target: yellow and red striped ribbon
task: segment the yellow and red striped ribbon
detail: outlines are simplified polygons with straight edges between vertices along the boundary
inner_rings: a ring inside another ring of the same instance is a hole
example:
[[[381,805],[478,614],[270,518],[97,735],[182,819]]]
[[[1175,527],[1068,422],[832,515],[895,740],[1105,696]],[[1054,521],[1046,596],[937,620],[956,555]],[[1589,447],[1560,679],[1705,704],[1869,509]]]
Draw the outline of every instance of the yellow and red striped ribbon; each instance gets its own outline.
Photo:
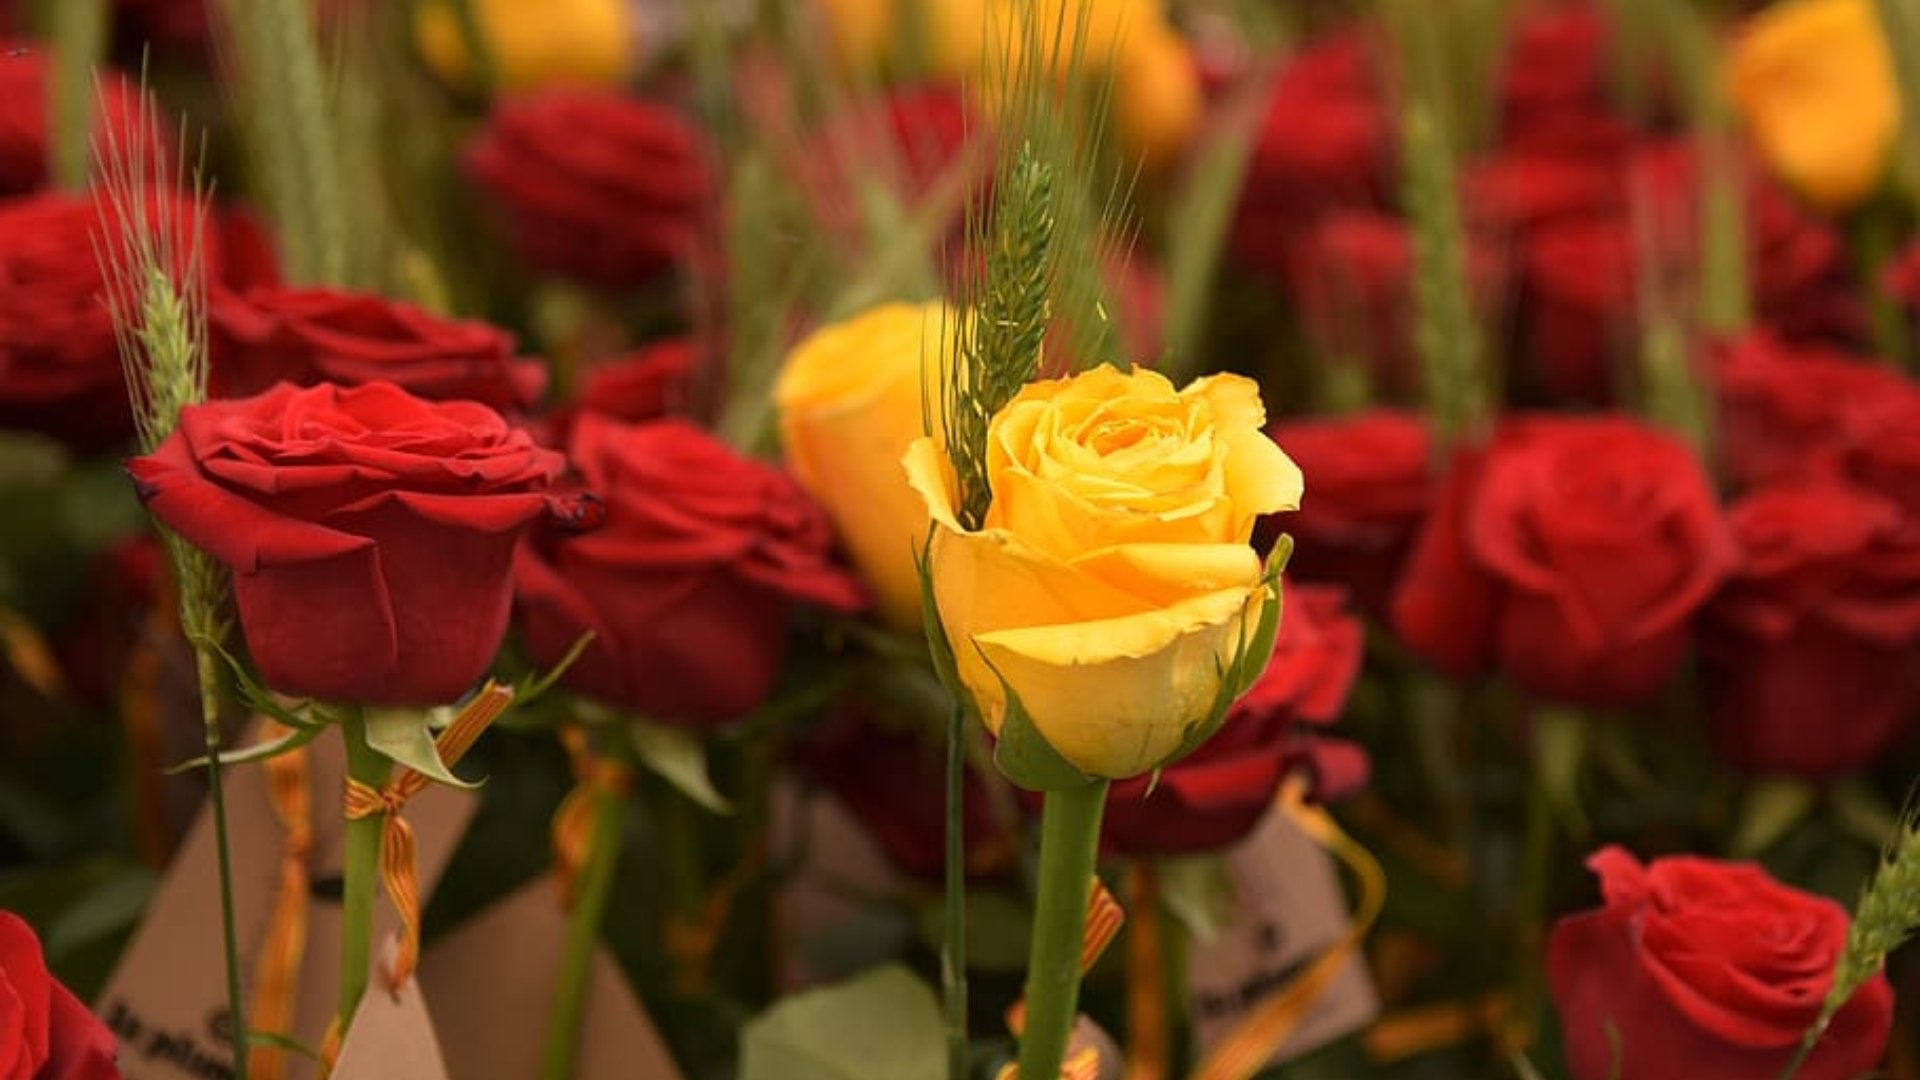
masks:
[[[1091,883],[1079,966],[1083,974],[1091,969],[1108,947],[1126,920],[1126,914],[1112,894],[1096,876]],[[1069,1056],[1064,1064],[1062,1075],[1065,1080],[1099,1080],[1100,1059],[1097,1048],[1087,1047]],[[1025,1003],[1023,999],[1014,1003],[1007,1011],[1005,1019],[1009,1031],[1017,1037],[1024,1031]],[[1018,1080],[1017,1064],[1008,1064],[999,1071],[995,1080]]]
[[[314,843],[308,750],[296,748],[264,760],[270,806],[284,833],[278,889],[256,965],[249,1024],[255,1030],[291,1036],[299,974],[307,943],[310,881],[309,860]],[[258,1043],[249,1049],[249,1074],[259,1080],[280,1080],[286,1070],[285,1050]],[[270,739],[288,730],[268,721],[263,732]]]
[[[384,788],[377,790],[350,777],[346,784],[345,813],[349,821],[384,816],[379,858],[381,881],[402,922],[403,935],[390,972],[390,985],[397,989],[410,979],[418,959],[420,903],[413,829],[401,816],[405,804],[431,782],[427,776],[409,768],[400,768]],[[513,689],[490,681],[435,740],[436,753],[446,766],[452,767],[467,753],[483,731],[504,712],[513,699]]]
[[[632,770],[620,761],[593,755],[590,751],[586,732],[577,726],[561,730],[561,741],[569,753],[576,782],[555,812],[551,828],[551,842],[555,872],[563,907],[571,908],[578,876],[585,864],[594,838],[594,805],[603,792],[625,800],[632,788]]]

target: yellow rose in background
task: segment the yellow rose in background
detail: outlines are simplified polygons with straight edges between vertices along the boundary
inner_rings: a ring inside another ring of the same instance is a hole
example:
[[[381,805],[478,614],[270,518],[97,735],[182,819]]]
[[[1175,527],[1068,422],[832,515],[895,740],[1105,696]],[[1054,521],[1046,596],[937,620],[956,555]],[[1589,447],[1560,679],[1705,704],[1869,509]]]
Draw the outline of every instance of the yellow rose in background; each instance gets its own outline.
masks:
[[[894,46],[896,34],[896,9],[903,0],[814,0],[814,5],[837,62],[844,68],[853,71],[869,71],[877,69]]]
[[[1298,507],[1303,482],[1298,468],[1262,433],[1265,417],[1256,384],[1238,375],[1215,375],[1178,390],[1158,372],[1100,367],[1076,376],[1031,384],[989,424],[987,473],[993,500],[980,530],[968,530],[958,520],[956,479],[942,448],[929,437],[914,442],[904,464],[934,523],[930,568],[933,592],[959,675],[991,731],[1001,732],[1011,689],[1042,738],[1062,757],[1088,775],[1116,778],[1138,775],[1165,762],[1218,705],[1229,670],[1275,595],[1249,540],[1258,515]]]
[[[1869,196],[1887,169],[1900,125],[1900,107],[1891,56],[1871,0],[1786,0],[1751,18],[1731,49],[1728,75],[1729,91],[1763,157],[1781,178],[1825,209],[1844,209]]]
[[[1145,34],[1119,57],[1114,90],[1115,119],[1122,145],[1136,154],[1146,170],[1155,171],[1175,161],[1190,143],[1201,118],[1203,106],[1199,76],[1187,43],[1169,31]]]
[[[799,482],[827,511],[855,561],[877,593],[881,615],[889,625],[911,632],[922,627],[920,586],[915,561],[926,536],[928,517],[923,502],[908,485],[899,464],[903,452],[924,433],[921,393],[922,369],[939,372],[946,329],[954,318],[940,302],[921,304],[890,303],[816,331],[790,351],[773,391],[780,433],[788,465]]]
[[[523,90],[555,85],[616,85],[629,77],[637,51],[636,29],[626,0],[473,0],[480,31],[489,48],[502,89]],[[419,49],[428,66],[444,80],[471,86],[476,76],[454,3],[449,0],[430,0],[419,7],[415,25]]]

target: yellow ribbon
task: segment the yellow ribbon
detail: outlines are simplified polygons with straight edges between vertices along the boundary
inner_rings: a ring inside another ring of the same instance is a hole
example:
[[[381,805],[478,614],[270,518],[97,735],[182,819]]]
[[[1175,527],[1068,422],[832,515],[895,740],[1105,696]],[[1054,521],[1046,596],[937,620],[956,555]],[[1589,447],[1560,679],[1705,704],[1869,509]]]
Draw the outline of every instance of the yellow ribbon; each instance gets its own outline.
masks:
[[[561,739],[570,756],[576,782],[555,812],[551,828],[551,840],[555,872],[563,907],[571,908],[579,873],[585,864],[594,839],[594,806],[599,796],[606,793],[625,800],[632,789],[632,772],[623,762],[593,755],[589,750],[586,732],[573,726],[561,731]]]
[[[1133,861],[1127,876],[1128,896],[1133,923],[1128,942],[1127,1003],[1127,1040],[1126,1059],[1128,1080],[1163,1080],[1168,1075],[1169,1035],[1159,912],[1158,886],[1152,861],[1141,859]]]
[[[1305,803],[1306,781],[1296,776],[1283,787],[1278,806],[1312,839],[1346,866],[1360,884],[1360,898],[1353,921],[1342,937],[1317,957],[1298,975],[1257,1005],[1205,1060],[1193,1075],[1193,1080],[1247,1080],[1258,1072],[1297,1028],[1356,951],[1382,910],[1386,891],[1386,877],[1379,863],[1366,848],[1348,836],[1325,810]]]
[[[1363,1036],[1362,1045],[1369,1059],[1380,1064],[1389,1064],[1462,1043],[1481,1035],[1499,1031],[1506,1017],[1505,996],[1495,993],[1476,1001],[1447,1002],[1407,1009],[1379,1019]]]
[[[284,833],[278,891],[256,965],[249,1024],[256,1030],[291,1035],[298,978],[307,942],[310,882],[309,861],[313,845],[309,758],[306,748],[297,748],[268,758],[263,764],[266,771],[270,806]],[[285,1052],[277,1047],[256,1044],[248,1050],[250,1075],[259,1080],[279,1080],[285,1074]],[[265,733],[270,737],[283,733],[285,729],[269,722]]]
[[[403,934],[390,971],[391,986],[397,990],[410,979],[418,959],[420,906],[414,832],[401,813],[406,803],[428,785],[430,778],[414,770],[401,767],[384,788],[377,790],[350,777],[346,783],[345,814],[349,821],[384,816],[379,857],[380,879],[402,922]],[[512,689],[490,681],[435,740],[436,753],[449,769],[467,753],[482,732],[507,709],[514,696]]]

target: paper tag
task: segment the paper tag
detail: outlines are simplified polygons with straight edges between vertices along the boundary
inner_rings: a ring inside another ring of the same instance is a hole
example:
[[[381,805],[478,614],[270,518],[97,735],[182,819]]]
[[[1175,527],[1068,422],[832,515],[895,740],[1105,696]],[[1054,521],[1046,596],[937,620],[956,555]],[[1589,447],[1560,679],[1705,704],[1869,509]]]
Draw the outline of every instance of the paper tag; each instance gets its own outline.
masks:
[[[824,970],[809,961],[809,943],[840,931],[855,923],[879,899],[898,896],[905,887],[902,875],[890,864],[882,848],[853,815],[829,795],[791,779],[777,781],[772,798],[771,846],[777,864],[793,864],[797,868],[775,898],[775,921],[782,948],[778,969],[782,990],[789,993],[827,982],[848,973]]]
[[[448,1080],[450,1075],[436,1039],[433,1024],[422,998],[419,980],[414,979],[394,993],[377,984],[362,999],[341,1049],[331,1080]]]
[[[1225,856],[1238,899],[1238,916],[1209,942],[1195,942],[1189,968],[1190,1010],[1199,1044],[1209,1049],[1221,1042],[1254,1006],[1291,981],[1309,963],[1343,936],[1349,925],[1349,910],[1330,858],[1281,811],[1275,809],[1249,837]],[[1368,1024],[1375,1017],[1379,1003],[1357,950],[1268,1064],[1289,1061]]]
[[[1090,1046],[1096,1051],[1099,1061],[1098,1080],[1122,1080],[1126,1073],[1125,1061],[1118,1045],[1107,1031],[1084,1014],[1080,1013],[1070,1034],[1067,1052],[1068,1058]]]
[[[220,1080],[233,1075],[233,1036],[227,1014],[215,836],[210,810],[204,807],[95,1006],[121,1043],[120,1068],[126,1080]],[[339,882],[344,836],[344,766],[341,739],[328,732],[308,746],[313,799],[313,902],[309,909],[306,959],[301,968],[293,1038],[317,1051],[331,1021],[336,999],[340,944]],[[224,771],[233,892],[242,975],[249,987],[274,901],[284,837],[269,800],[265,769],[245,764]],[[473,794],[434,785],[409,802],[404,815],[415,831],[423,902],[431,892],[478,804]],[[384,940],[399,924],[383,893],[375,902],[375,940]],[[288,1054],[287,1080],[313,1080],[318,1070],[304,1056]]]
[[[545,879],[531,883],[469,921],[436,944],[423,958],[419,979],[439,1015],[447,1019],[446,1059],[452,1074],[463,1080],[520,1080],[539,1075],[541,1054],[566,931],[566,918],[553,882]],[[576,1075],[584,1080],[619,1077],[635,1080],[680,1080],[681,1076],[664,1043],[615,961],[600,947],[592,958],[580,1031]]]

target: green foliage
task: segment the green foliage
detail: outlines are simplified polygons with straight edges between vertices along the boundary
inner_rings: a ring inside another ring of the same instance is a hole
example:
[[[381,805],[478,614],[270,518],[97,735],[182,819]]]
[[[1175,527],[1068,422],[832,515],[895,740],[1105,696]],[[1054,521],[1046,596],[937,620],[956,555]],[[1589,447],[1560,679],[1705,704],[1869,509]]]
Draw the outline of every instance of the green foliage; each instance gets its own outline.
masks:
[[[704,744],[694,734],[662,725],[635,722],[627,725],[630,742],[639,762],[703,808],[717,814],[731,813],[733,808],[726,798],[715,788],[710,777]]]
[[[944,1051],[941,1014],[934,996],[920,980],[900,967],[887,967],[848,982],[786,999],[748,1025],[743,1035],[740,1080],[888,1080],[939,1075]]]

